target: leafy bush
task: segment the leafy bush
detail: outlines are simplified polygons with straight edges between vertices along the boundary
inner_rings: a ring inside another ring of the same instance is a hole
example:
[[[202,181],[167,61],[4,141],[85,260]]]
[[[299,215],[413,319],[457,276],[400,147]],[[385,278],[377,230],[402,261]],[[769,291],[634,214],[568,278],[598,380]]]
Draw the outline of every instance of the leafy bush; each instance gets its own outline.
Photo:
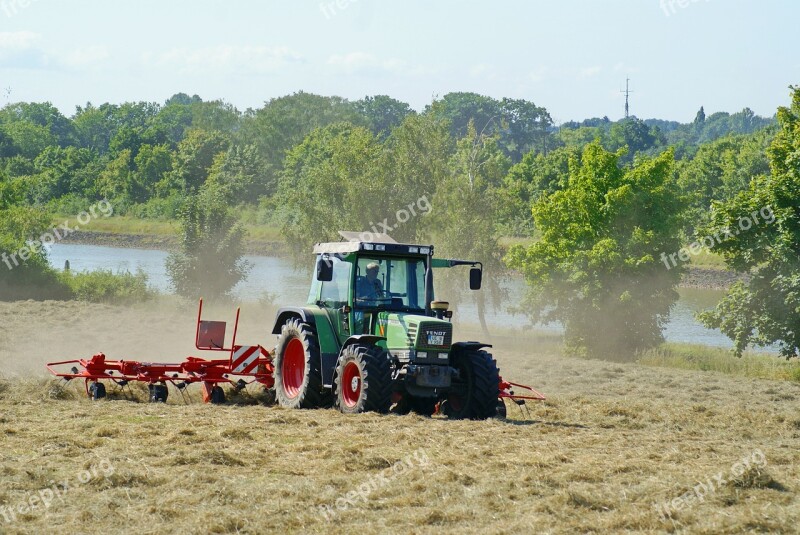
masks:
[[[166,198],[152,198],[144,203],[132,206],[129,210],[129,215],[137,218],[146,219],[173,220],[178,218],[182,206],[184,202],[184,198],[179,195],[172,195]]]
[[[153,296],[153,291],[147,287],[147,275],[139,269],[134,275],[127,271],[114,273],[109,270],[99,270],[97,271],[76,273],[72,272],[64,272],[59,274],[59,279],[69,288],[73,298],[86,301],[113,304],[128,304],[149,299]]]

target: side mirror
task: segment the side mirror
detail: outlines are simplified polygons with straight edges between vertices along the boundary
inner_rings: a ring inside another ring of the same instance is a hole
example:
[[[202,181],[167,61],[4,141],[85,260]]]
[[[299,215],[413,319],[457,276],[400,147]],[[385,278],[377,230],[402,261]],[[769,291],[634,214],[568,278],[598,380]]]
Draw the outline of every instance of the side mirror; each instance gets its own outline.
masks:
[[[316,277],[317,281],[325,282],[329,282],[333,280],[333,263],[329,256],[320,256],[317,262],[316,271]]]
[[[475,267],[470,269],[470,290],[480,290],[482,283],[482,269]]]

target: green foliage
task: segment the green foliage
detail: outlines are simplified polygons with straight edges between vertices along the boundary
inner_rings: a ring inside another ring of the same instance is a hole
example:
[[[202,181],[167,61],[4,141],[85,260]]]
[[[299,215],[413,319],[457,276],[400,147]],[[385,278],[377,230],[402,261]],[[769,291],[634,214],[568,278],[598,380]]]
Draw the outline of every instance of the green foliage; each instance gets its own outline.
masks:
[[[147,287],[147,276],[143,271],[138,271],[134,274],[127,272],[114,273],[109,270],[96,270],[98,271],[78,273],[72,272],[62,272],[58,274],[58,279],[69,289],[72,298],[84,301],[112,304],[130,304],[147,300],[153,297],[153,292]]]
[[[176,292],[183,297],[197,298],[202,296],[213,298],[227,295],[237,283],[245,278],[250,266],[243,258],[243,243],[244,231],[231,210],[227,205],[225,193],[216,187],[204,187],[196,194],[188,197],[181,211],[181,247],[179,251],[170,254],[166,262],[167,273]]]
[[[579,165],[575,160],[570,166],[569,180],[565,188],[540,198],[533,207],[534,222],[542,238],[529,247],[514,246],[507,257],[507,265],[522,272],[531,287],[526,302],[531,316],[535,321],[560,322],[565,326],[566,343],[572,348],[597,354],[628,353],[657,344],[662,340],[662,329],[672,305],[678,298],[675,288],[680,278],[680,267],[666,269],[658,256],[663,252],[676,251],[681,245],[676,235],[681,223],[682,204],[673,182],[673,154],[667,152],[653,159],[640,161],[632,169],[624,170],[619,167],[620,154],[606,152],[596,141],[585,148]]]
[[[632,117],[613,124],[609,132],[607,148],[612,151],[617,151],[622,148],[627,148],[627,153],[624,154],[621,159],[628,162],[632,161],[636,154],[648,152],[664,144],[664,138],[658,127],[650,127],[642,121],[636,118]]]
[[[276,192],[277,184],[272,181],[272,177],[265,173],[266,163],[254,145],[232,146],[227,152],[218,154],[212,165],[207,183],[224,189],[232,204],[252,203],[263,196],[271,196]]]
[[[382,189],[385,198],[390,201],[389,212],[380,219],[409,204],[423,198],[430,201],[437,191],[438,186],[448,180],[452,173],[450,163],[455,147],[454,141],[449,134],[449,122],[435,110],[423,115],[410,115],[392,133],[384,144],[382,167],[384,171],[384,182]],[[426,232],[427,216],[412,218],[391,233],[398,241],[418,242]]]
[[[678,169],[678,184],[690,203],[691,215],[688,219],[692,224],[691,232],[698,226],[706,221],[712,201],[728,201],[740,192],[747,189],[752,177],[769,174],[769,164],[766,153],[766,149],[774,137],[774,131],[769,128],[750,135],[731,135],[701,146],[693,158],[679,163]]]
[[[367,119],[370,130],[379,137],[384,138],[390,134],[395,128],[401,124],[406,117],[414,113],[408,104],[385,95],[377,95],[373,97],[368,96],[354,103],[355,110],[361,115]]]
[[[465,137],[458,141],[456,149],[450,161],[451,174],[439,185],[433,198],[433,208],[429,217],[428,227],[437,244],[437,256],[478,260],[484,264],[486,287],[494,303],[498,305],[504,296],[499,283],[506,273],[506,268],[502,260],[502,251],[498,243],[499,235],[496,218],[502,203],[500,188],[511,164],[509,159],[499,146],[498,135],[479,134],[470,122]],[[437,286],[451,302],[458,302],[466,281],[463,270],[455,270],[439,275]],[[477,294],[479,311],[482,320],[485,292]]]
[[[55,274],[50,267],[43,249],[37,246],[29,246],[29,241],[38,239],[44,232],[50,229],[51,220],[49,215],[45,210],[16,206],[10,206],[0,210],[0,274],[0,300],[12,300],[49,297],[54,298],[68,297],[68,291],[59,284]]]
[[[800,160],[796,157],[800,150],[800,88],[794,88],[791,108],[780,107],[777,115],[780,128],[768,151],[771,173],[753,178],[748,188],[726,202],[714,202],[709,223],[701,231],[704,235],[728,237],[713,246],[712,251],[722,254],[728,266],[740,272],[750,272],[750,282],[736,284],[714,310],[701,314],[700,319],[708,326],[720,329],[735,342],[735,353],[740,356],[748,344],[768,345],[778,344],[782,355],[788,358],[797,356],[800,349],[800,228],[800,217],[797,200],[800,196]]]
[[[307,254],[314,242],[338,240],[337,230],[369,230],[376,222],[388,217],[398,209],[392,206],[394,200],[386,198],[383,188],[382,161],[382,148],[378,140],[368,129],[345,123],[337,123],[314,131],[287,155],[285,168],[278,195],[278,203],[285,208],[283,232],[296,254]]]
[[[502,199],[497,208],[497,222],[505,236],[529,236],[534,232],[531,204],[543,195],[550,194],[566,186],[571,161],[579,162],[581,153],[577,147],[566,147],[552,151],[546,154],[527,153],[519,163],[511,167],[499,192]]]
[[[288,151],[300,143],[315,129],[339,122],[345,122],[357,125],[367,125],[367,119],[358,114],[352,103],[339,97],[326,97],[300,91],[294,94],[270,100],[264,107],[249,115],[244,119],[236,140],[244,144],[255,144],[265,163],[265,184],[276,184],[283,169],[284,160]]]
[[[189,129],[184,138],[179,144],[175,159],[174,168],[169,179],[169,185],[171,189],[161,188],[162,193],[173,191],[177,188],[187,194],[195,194],[205,182],[208,177],[216,157],[229,149],[229,139],[224,134],[197,129]]]
[[[537,106],[529,101],[505,98],[501,101],[475,93],[457,92],[447,94],[425,110],[429,112],[435,107],[439,107],[439,112],[450,122],[452,138],[461,139],[467,135],[470,123],[479,135],[499,135],[498,144],[514,162],[518,162],[523,155],[533,150],[546,153],[551,145],[549,129],[552,125],[552,120],[546,109]]]

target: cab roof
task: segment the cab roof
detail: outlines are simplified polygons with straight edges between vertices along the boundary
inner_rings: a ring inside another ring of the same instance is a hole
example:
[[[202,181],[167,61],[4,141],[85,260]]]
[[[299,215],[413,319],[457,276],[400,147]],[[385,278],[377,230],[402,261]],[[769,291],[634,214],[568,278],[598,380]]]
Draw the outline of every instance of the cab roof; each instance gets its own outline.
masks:
[[[433,245],[405,244],[399,243],[387,234],[368,231],[363,232],[339,231],[339,235],[344,239],[339,242],[316,243],[313,250],[314,254],[328,253],[339,254],[345,254],[364,251],[393,253],[398,254],[416,254],[425,255],[433,253]]]

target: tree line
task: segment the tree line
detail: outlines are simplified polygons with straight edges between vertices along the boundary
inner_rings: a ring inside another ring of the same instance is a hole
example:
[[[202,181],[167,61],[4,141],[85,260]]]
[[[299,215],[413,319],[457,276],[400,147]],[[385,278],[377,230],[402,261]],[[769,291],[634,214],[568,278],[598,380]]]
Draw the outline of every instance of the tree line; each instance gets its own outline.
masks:
[[[657,271],[657,253],[677,249],[719,218],[712,206],[730,205],[753,188],[754,181],[770,180],[775,168],[771,151],[784,129],[781,119],[757,117],[752,111],[706,115],[701,107],[694,121],[686,124],[633,117],[614,122],[604,118],[555,125],[548,111],[530,101],[492,98],[472,93],[449,93],[417,112],[406,103],[381,94],[356,101],[301,92],[270,100],[261,109],[240,111],[229,104],[179,93],[162,104],[140,102],[81,106],[68,118],[49,103],[14,103],[0,109],[0,208],[4,221],[19,221],[0,229],[0,247],[10,252],[42,226],[44,212],[76,213],[101,198],[112,202],[116,214],[181,221],[183,243],[167,265],[180,294],[195,295],[213,280],[216,292],[224,293],[248,272],[238,253],[244,236],[239,213],[256,214],[258,222],[279,227],[294,254],[306,254],[313,242],[336,239],[336,229],[364,230],[390,224],[397,240],[435,242],[441,255],[478,258],[487,266],[490,301],[498,305],[504,298],[498,281],[512,269],[524,273],[531,283],[530,315],[566,323],[569,338],[578,346],[589,347],[586,330],[601,320],[624,326],[617,337],[631,350],[655,344],[676,296],[674,288],[682,270]],[[399,210],[424,198],[431,209],[399,222]],[[522,239],[533,244],[507,248]]]

